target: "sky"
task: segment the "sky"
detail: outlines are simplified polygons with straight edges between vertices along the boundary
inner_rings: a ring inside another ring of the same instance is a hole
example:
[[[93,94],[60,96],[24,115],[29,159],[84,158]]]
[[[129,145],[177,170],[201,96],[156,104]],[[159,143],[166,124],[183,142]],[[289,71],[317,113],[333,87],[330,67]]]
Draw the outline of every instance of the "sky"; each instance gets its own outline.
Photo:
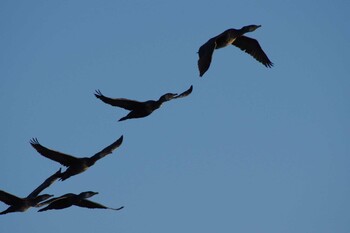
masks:
[[[196,232],[207,233],[212,232],[309,233],[350,232],[350,155],[350,97],[349,60],[350,46],[349,15],[350,3],[344,0],[330,1],[277,1],[196,1],[93,1],[89,0],[63,1],[14,1],[2,0],[0,4],[0,58],[1,150],[0,189],[24,198],[59,168],[59,164],[39,155],[28,143],[34,136],[46,147],[79,157],[91,156],[124,135],[123,144],[111,154],[99,161],[87,171],[62,182],[58,181],[42,192],[57,196],[91,190],[100,193],[89,199],[114,208],[125,206],[122,211],[96,210],[74,207],[68,209],[38,213],[34,207],[23,213],[12,213],[0,217],[0,232],[85,232],[160,233]],[[229,28],[239,28],[250,24],[262,24],[261,28],[247,35],[256,39],[274,64],[274,68],[268,69],[234,46],[215,51],[210,69],[201,79],[197,68],[198,48],[210,38]],[[168,102],[148,117],[118,122],[128,111],[107,105],[94,97],[93,92],[98,89],[107,96],[128,98],[142,101],[156,99],[166,92],[180,93],[188,89],[193,84],[193,91],[190,96]],[[6,209],[7,205],[0,203],[0,210]]]

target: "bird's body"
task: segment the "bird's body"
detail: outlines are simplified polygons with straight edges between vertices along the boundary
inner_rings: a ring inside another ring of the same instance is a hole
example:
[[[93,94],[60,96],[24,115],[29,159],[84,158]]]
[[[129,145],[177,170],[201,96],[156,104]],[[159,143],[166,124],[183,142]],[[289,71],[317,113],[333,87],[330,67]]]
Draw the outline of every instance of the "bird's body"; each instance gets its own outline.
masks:
[[[40,212],[45,211],[51,209],[62,209],[70,207],[75,203],[78,203],[79,201],[75,194],[70,193],[68,194],[67,194],[57,198],[52,198],[56,200],[48,200],[51,202],[48,202],[46,201],[38,205],[37,207],[39,207],[43,205],[48,204],[48,206],[37,211]]]
[[[61,180],[65,180],[72,176],[79,174],[85,171],[90,167],[95,164],[96,161],[102,158],[111,153],[122,144],[123,136],[122,136],[110,145],[105,148],[91,157],[76,158],[76,157],[56,151],[52,150],[41,145],[35,137],[30,142],[33,147],[43,156],[59,163],[64,166],[68,167],[65,172],[63,172],[60,178]]]
[[[232,44],[238,37],[242,35],[242,32],[238,31],[240,30],[232,29],[228,29],[219,35],[211,39],[215,40],[216,45],[215,49],[219,49],[227,46],[232,45]]]
[[[204,44],[200,47],[198,53],[199,54],[198,67],[201,78],[209,68],[211,63],[213,53],[215,49],[219,49],[225,47],[229,45],[233,45],[239,48],[254,57],[257,61],[261,62],[264,66],[268,67],[272,67],[273,63],[269,59],[260,46],[257,40],[244,36],[245,33],[254,31],[261,26],[259,25],[248,25],[250,26],[245,26],[240,29],[229,29],[214,37],[210,39]]]
[[[120,119],[120,121],[122,121],[128,119],[137,118],[141,118],[145,117],[149,115],[154,111],[160,108],[163,103],[160,101],[148,100],[150,101],[140,102],[139,103],[138,107],[137,107],[130,111],[130,113],[126,116]]]
[[[48,178],[37,188],[30,194],[27,197],[23,198],[18,197],[14,195],[1,190],[0,191],[0,200],[8,205],[10,205],[7,209],[1,212],[0,213],[1,215],[13,212],[23,212],[30,208],[30,207],[34,207],[39,203],[53,196],[48,194],[39,195],[40,192],[49,186],[56,180],[61,176],[61,170],[60,168],[57,172]]]
[[[123,121],[129,119],[137,118],[141,118],[145,117],[149,115],[157,109],[160,108],[163,103],[170,100],[184,97],[189,95],[192,91],[193,87],[191,86],[189,89],[179,95],[171,93],[167,93],[162,96],[157,100],[150,100],[142,102],[134,100],[123,98],[110,98],[105,96],[98,90],[96,90],[95,96],[104,102],[113,106],[123,108],[130,111],[126,116],[118,120]]]
[[[122,207],[124,206],[117,208],[113,208],[107,207],[98,203],[87,200],[87,198],[88,198],[97,194],[99,194],[97,192],[87,191],[88,192],[83,192],[77,195],[78,194],[69,193],[61,196],[57,198],[53,198],[47,201],[41,203],[36,207],[44,206],[42,205],[47,205],[47,206],[37,211],[39,212],[56,209],[56,210],[60,209],[64,209],[73,206],[73,205],[86,208],[93,208],[104,209],[119,210],[125,207]]]
[[[0,190],[1,201],[5,202],[6,204],[10,205],[7,209],[1,212],[0,213],[1,215],[14,212],[24,212],[31,207],[34,207],[37,203],[47,199],[51,197],[51,195],[45,196],[40,195],[39,197],[35,198],[20,198],[11,194],[8,193]],[[11,195],[11,202],[7,202],[3,201],[2,197],[5,196],[9,197]]]
[[[85,157],[83,158],[79,158],[79,162],[72,163],[61,176],[61,180],[65,180],[72,176],[82,173],[87,170],[90,166],[92,166],[95,162],[92,163],[90,159],[91,158]]]

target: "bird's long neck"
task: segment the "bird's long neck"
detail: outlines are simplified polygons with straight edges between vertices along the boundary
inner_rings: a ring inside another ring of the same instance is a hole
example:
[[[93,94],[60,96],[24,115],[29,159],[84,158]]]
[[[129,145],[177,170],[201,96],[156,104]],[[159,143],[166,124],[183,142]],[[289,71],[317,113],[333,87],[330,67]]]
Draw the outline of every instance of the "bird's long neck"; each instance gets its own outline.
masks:
[[[163,103],[169,101],[168,99],[167,99],[163,96],[161,97],[156,101],[155,100],[154,108],[156,109],[160,107]]]
[[[87,167],[89,167],[95,164],[96,161],[100,159],[100,157],[96,157],[92,156],[91,158],[87,158],[86,163]]]
[[[228,37],[234,40],[238,37],[242,36],[243,35],[249,31],[247,29],[243,27],[243,28],[236,30],[230,30],[229,35]]]
[[[243,27],[241,29],[237,30],[238,35],[241,36],[246,33],[249,32],[247,28]]]
[[[167,101],[167,99],[166,98],[162,96],[162,98],[161,96],[157,102],[156,100],[157,104],[159,104],[160,105]]]

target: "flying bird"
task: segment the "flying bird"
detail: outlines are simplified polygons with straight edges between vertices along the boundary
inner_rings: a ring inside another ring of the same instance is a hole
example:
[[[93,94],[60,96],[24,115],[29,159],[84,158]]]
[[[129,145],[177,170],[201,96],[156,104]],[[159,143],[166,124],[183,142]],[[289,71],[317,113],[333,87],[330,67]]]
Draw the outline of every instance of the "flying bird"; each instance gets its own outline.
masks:
[[[44,182],[25,198],[21,198],[14,195],[1,190],[0,191],[0,201],[4,202],[5,204],[9,205],[8,209],[4,210],[5,211],[0,212],[1,215],[13,212],[24,212],[31,207],[36,207],[38,203],[39,203],[48,199],[54,195],[52,195],[47,194],[39,195],[39,193],[49,186],[61,176],[61,169],[59,169],[56,173],[52,175],[44,181]]]
[[[82,173],[90,167],[95,164],[95,162],[109,154],[110,154],[117,148],[121,145],[123,140],[123,136],[122,136],[110,145],[105,148],[91,157],[76,158],[76,157],[56,151],[52,150],[41,145],[36,138],[31,139],[30,143],[41,155],[45,157],[55,161],[67,167],[66,171],[61,174],[60,180],[65,180],[70,177]]]
[[[103,101],[104,103],[109,104],[113,106],[123,108],[130,111],[126,116],[118,120],[123,121],[128,119],[137,118],[142,118],[147,116],[160,107],[163,103],[171,100],[188,96],[193,90],[192,84],[189,89],[182,93],[178,95],[179,94],[168,93],[163,95],[157,100],[150,100],[143,102],[139,102],[139,101],[122,98],[110,98],[103,95],[100,90],[96,90],[95,97]]]
[[[257,40],[243,35],[246,33],[254,31],[262,25],[249,25],[243,27],[240,29],[229,29],[214,37],[210,39],[204,44],[199,48],[198,54],[199,56],[198,67],[201,78],[208,69],[211,63],[213,53],[215,49],[219,49],[227,46],[231,44],[239,48],[243,51],[253,56],[256,60],[260,62],[265,66],[269,68],[273,66],[273,63],[269,59],[265,53],[260,46]]]
[[[96,192],[88,191],[87,192],[83,192],[77,195],[78,194],[69,193],[56,198],[53,198],[39,204],[35,207],[40,207],[44,205],[48,205],[46,207],[38,210],[38,212],[40,212],[55,209],[64,209],[73,206],[73,205],[86,208],[90,208],[95,209],[93,208],[103,209],[120,210],[124,208],[123,206],[118,208],[113,208],[107,207],[103,205],[86,199],[95,195],[99,193]]]

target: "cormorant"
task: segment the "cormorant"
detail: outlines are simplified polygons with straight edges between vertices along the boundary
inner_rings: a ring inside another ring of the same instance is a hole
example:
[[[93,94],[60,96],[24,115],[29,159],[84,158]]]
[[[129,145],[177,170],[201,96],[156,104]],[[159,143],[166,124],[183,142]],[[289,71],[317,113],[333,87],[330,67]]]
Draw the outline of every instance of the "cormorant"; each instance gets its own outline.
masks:
[[[198,67],[201,78],[208,69],[211,63],[212,57],[214,50],[225,47],[231,44],[239,48],[243,51],[249,54],[254,57],[257,61],[261,62],[264,66],[268,67],[272,67],[273,63],[269,59],[265,53],[260,46],[257,40],[243,35],[246,33],[254,31],[262,25],[249,25],[243,27],[240,29],[229,29],[214,37],[210,39],[204,44],[199,48],[198,54],[199,56]]]
[[[44,208],[38,210],[38,212],[40,212],[55,209],[62,209],[67,208],[73,205],[86,208],[110,209],[113,210],[120,210],[124,208],[123,206],[118,208],[113,208],[107,207],[98,203],[87,200],[86,199],[99,193],[96,192],[88,191],[87,192],[83,192],[77,195],[78,194],[69,193],[56,198],[53,198],[39,204],[36,206],[39,207],[45,205],[49,205]]]
[[[103,95],[100,90],[96,90],[95,96],[104,102],[113,106],[123,108],[130,111],[126,116],[118,120],[123,121],[128,119],[137,118],[142,118],[147,116],[160,107],[164,102],[179,98],[185,97],[189,95],[193,89],[192,84],[189,89],[179,95],[178,94],[168,93],[163,95],[157,100],[150,100],[143,102],[141,102],[124,98],[110,98]]]
[[[1,190],[0,191],[0,201],[4,202],[5,204],[10,205],[7,209],[1,212],[0,213],[1,215],[13,212],[23,212],[30,208],[31,207],[36,207],[37,204],[53,196],[48,194],[39,195],[39,193],[49,186],[56,180],[61,176],[61,169],[59,169],[59,170],[44,181],[44,182],[25,198],[21,198],[14,195]]]
[[[66,171],[61,174],[60,180],[65,180],[70,177],[78,174],[83,172],[93,165],[95,164],[95,162],[109,154],[110,154],[117,148],[121,145],[123,140],[123,136],[122,136],[110,145],[105,148],[91,157],[76,158],[76,157],[56,151],[50,149],[42,146],[36,138],[31,139],[30,143],[39,153],[45,157],[55,161],[67,167]]]

